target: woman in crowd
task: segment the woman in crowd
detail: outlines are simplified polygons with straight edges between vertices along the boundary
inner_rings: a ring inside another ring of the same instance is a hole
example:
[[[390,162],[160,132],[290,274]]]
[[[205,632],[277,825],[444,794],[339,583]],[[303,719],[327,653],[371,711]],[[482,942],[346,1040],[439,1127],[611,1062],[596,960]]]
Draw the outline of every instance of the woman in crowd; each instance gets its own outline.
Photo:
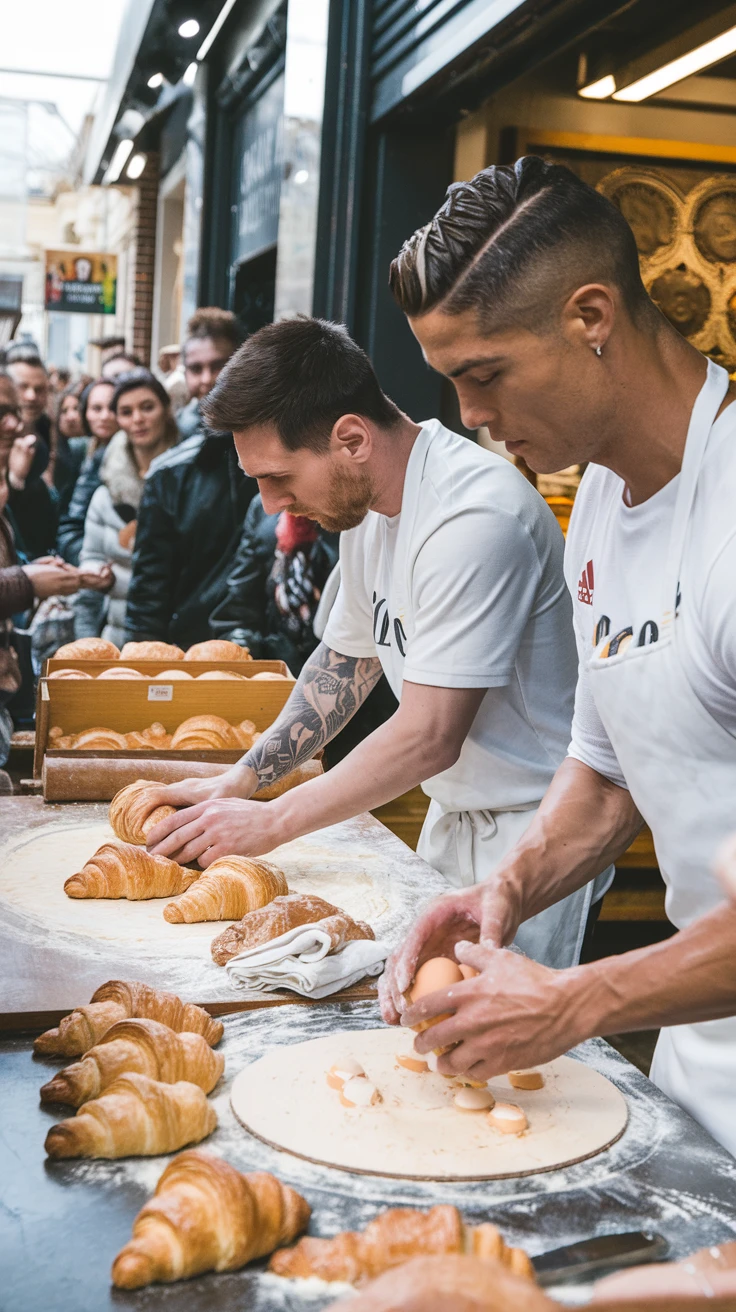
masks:
[[[51,424],[51,450],[49,464],[43,476],[46,482],[54,487],[59,496],[60,515],[65,512],[88,450],[89,440],[84,429],[80,407],[80,398],[85,389],[83,383],[77,382],[65,388],[57,399],[55,420]]]
[[[86,518],[79,565],[86,571],[111,565],[113,577],[106,596],[87,590],[80,592],[76,605],[75,633],[77,637],[101,635],[121,647],[125,639],[125,615],[138,508],[141,500],[145,475],[153,459],[178,441],[178,432],[171,410],[170,398],[160,382],[148,371],[142,368],[123,375],[114,392],[111,405],[119,430],[109,443],[100,466],[100,484],[91,497]]]
[[[83,432],[90,439],[86,455],[70,496],[67,509],[62,515],[58,532],[57,546],[63,558],[74,565],[78,565],[83,540],[86,515],[93,495],[100,483],[100,469],[108,444],[118,428],[117,419],[111,404],[116,385],[108,380],[101,379],[87,385],[79,400],[79,409]]]

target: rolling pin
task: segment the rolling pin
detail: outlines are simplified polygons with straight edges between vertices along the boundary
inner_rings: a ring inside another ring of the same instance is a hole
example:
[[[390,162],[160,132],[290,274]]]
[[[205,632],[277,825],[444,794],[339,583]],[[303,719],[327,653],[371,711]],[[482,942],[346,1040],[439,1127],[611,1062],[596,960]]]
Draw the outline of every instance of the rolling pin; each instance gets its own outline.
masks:
[[[213,777],[226,772],[231,766],[218,763],[149,758],[144,760],[125,758],[119,760],[64,757],[45,757],[43,765],[43,795],[46,802],[79,801],[110,801],[120,789],[141,778],[162,783],[175,783],[184,779]],[[323,773],[322,761],[310,760],[274,784],[260,790],[255,800],[271,800],[292,788]]]

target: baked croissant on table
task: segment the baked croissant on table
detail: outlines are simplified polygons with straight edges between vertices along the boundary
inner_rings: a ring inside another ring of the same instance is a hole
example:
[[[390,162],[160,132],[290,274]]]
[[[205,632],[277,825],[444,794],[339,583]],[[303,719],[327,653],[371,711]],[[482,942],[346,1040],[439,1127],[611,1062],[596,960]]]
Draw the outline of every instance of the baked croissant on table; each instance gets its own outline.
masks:
[[[87,1052],[83,1059],[65,1068],[40,1089],[41,1101],[64,1103],[77,1107],[97,1096],[123,1073],[136,1072],[167,1084],[184,1080],[195,1084],[208,1094],[214,1088],[224,1069],[224,1056],[213,1051],[201,1035],[186,1031],[177,1033],[165,1024],[149,1019],[129,1019],[115,1023],[101,1041]]]
[[[84,1104],[74,1117],[54,1125],[46,1137],[45,1146],[48,1156],[55,1159],[77,1157],[113,1159],[128,1156],[154,1156],[175,1151],[191,1143],[197,1143],[209,1135],[217,1125],[217,1115],[202,1089],[189,1081],[166,1084],[141,1074],[132,1072],[118,1076],[98,1098]]]
[[[214,861],[187,892],[164,908],[163,916],[170,923],[192,923],[213,920],[234,920],[272,901],[274,897],[288,893],[288,886],[283,871],[262,859],[237,856],[226,856]]]
[[[145,1204],[133,1223],[133,1237],[114,1260],[112,1274],[114,1286],[127,1289],[139,1288],[156,1281],[171,1282],[211,1271],[233,1271],[291,1241],[309,1224],[310,1207],[302,1196],[269,1173],[241,1173],[224,1161],[197,1149],[181,1153],[167,1166],[159,1180],[153,1197]]]
[[[141,846],[112,839],[100,847],[79,872],[72,875],[65,881],[64,890],[70,898],[124,898],[130,900],[140,900],[167,897],[182,893],[201,875],[200,871],[187,869],[169,858],[150,854]]]
[[[162,820],[173,814],[177,808],[167,805],[157,806],[151,799],[151,794],[160,789],[161,785],[145,780],[138,780],[119,791],[111,801],[109,809],[109,821],[118,839],[124,842],[145,845],[148,833]]]
[[[362,1232],[343,1232],[330,1239],[305,1237],[292,1248],[275,1251],[268,1266],[270,1271],[285,1277],[317,1277],[327,1281],[361,1282],[422,1254],[468,1253],[483,1259],[495,1259],[517,1274],[534,1278],[531,1263],[524,1250],[507,1247],[499,1231],[490,1223],[467,1227],[458,1209],[450,1205],[437,1205],[426,1212],[405,1208],[388,1209],[370,1222]]]
[[[264,944],[299,926],[318,923],[332,938],[331,952],[339,951],[349,941],[356,939],[375,939],[374,932],[368,924],[353,920],[347,913],[318,897],[310,894],[290,894],[277,897],[265,906],[247,914],[237,923],[226,928],[212,941],[211,951],[214,962],[221,966],[239,953]]]
[[[61,1020],[60,1025],[38,1036],[34,1042],[34,1051],[41,1055],[80,1056],[98,1043],[114,1024],[128,1018],[140,1018],[157,1020],[177,1032],[188,1031],[202,1035],[210,1046],[217,1045],[225,1031],[222,1022],[213,1018],[202,1008],[191,1003],[185,1003],[175,994],[155,989],[142,983],[111,980],[97,989],[88,1005],[77,1008]]]

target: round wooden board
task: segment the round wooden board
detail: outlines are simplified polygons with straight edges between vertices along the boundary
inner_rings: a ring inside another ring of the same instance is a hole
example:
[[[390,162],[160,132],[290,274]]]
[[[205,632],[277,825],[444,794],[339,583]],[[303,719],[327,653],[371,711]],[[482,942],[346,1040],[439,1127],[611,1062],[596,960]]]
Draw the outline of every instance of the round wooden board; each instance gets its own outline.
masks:
[[[408,1072],[396,1063],[396,1053],[409,1050],[412,1036],[400,1030],[385,1027],[373,1030],[347,1031],[296,1044],[276,1047],[240,1072],[232,1086],[231,1103],[236,1117],[246,1129],[270,1145],[313,1162],[352,1172],[422,1180],[472,1180],[517,1177],[561,1168],[602,1152],[621,1136],[627,1124],[627,1105],[620,1091],[598,1071],[565,1056],[540,1068],[545,1077],[545,1088],[533,1092],[513,1089],[504,1075],[488,1084],[498,1102],[512,1102],[524,1108],[530,1128],[522,1137],[503,1135],[489,1125],[485,1114],[461,1112],[452,1104],[456,1085],[438,1074]],[[338,1093],[326,1084],[325,1073],[334,1062],[349,1056],[360,1062],[383,1096],[380,1105],[365,1109],[343,1107]]]

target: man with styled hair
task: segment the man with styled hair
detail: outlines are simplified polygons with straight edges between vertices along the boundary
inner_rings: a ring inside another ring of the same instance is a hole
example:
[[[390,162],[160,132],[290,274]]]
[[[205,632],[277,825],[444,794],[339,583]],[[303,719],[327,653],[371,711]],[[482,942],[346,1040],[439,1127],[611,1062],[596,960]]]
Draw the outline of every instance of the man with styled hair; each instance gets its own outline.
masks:
[[[422,915],[382,977],[384,1018],[409,1024],[450,1012],[416,1048],[456,1045],[439,1063],[443,1073],[467,1071],[481,1079],[553,1058],[589,1036],[663,1026],[651,1071],[654,1081],[736,1154],[736,976],[733,969],[736,916],[713,874],[716,848],[736,825],[736,414],[728,373],[694,349],[659,313],[642,285],[633,235],[618,209],[563,167],[527,157],[512,167],[491,167],[452,189],[435,219],[408,241],[391,267],[391,285],[429,364],[454,382],[467,426],[484,426],[539,474],[589,461],[576,501],[566,547],[566,578],[572,597],[580,663],[571,746],[531,824],[484,884],[443,897]],[[514,939],[522,922],[582,885],[626,849],[644,820],[650,826],[667,891],[666,912],[680,933],[654,947],[556,973],[500,950]],[[403,997],[418,964],[431,955],[453,953],[483,974],[408,1010]]]
[[[484,879],[524,831],[567,748],[577,661],[562,571],[563,540],[550,510],[510,462],[447,430],[437,419],[416,425],[382,392],[367,356],[338,324],[298,318],[265,327],[248,340],[225,369],[203,408],[211,425],[233,432],[241,465],[259,484],[264,510],[307,516],[340,533],[341,588],[320,645],[308,661],[281,716],[236,767],[216,780],[189,781],[160,793],[177,805],[191,804],[151,834],[152,850],[207,865],[222,853],[263,854],[283,842],[382,805],[421,783],[431,800],[418,851],[457,887]],[[314,755],[342,729],[384,673],[400,704],[397,712],[324,776],[265,804],[246,800]],[[532,956],[560,966],[577,962],[592,898],[604,889],[588,885],[520,930],[521,944]]]

